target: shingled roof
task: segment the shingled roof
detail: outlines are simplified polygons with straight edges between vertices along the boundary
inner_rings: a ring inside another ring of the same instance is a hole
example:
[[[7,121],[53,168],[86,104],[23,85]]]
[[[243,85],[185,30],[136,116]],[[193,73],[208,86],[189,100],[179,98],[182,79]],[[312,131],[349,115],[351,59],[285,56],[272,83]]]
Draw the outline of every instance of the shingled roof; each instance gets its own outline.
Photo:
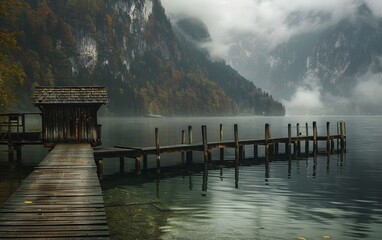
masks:
[[[33,102],[35,105],[46,104],[107,104],[108,100],[106,89],[105,87],[93,87],[83,86],[79,87],[75,86],[76,87],[36,87],[33,96]]]

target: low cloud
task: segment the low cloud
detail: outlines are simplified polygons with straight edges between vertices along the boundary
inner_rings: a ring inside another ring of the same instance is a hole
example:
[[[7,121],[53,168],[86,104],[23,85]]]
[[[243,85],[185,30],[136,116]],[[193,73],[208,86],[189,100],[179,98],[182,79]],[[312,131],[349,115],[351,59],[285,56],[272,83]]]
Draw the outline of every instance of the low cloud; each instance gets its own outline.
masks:
[[[296,91],[292,96],[290,100],[284,100],[281,102],[285,105],[287,114],[292,115],[318,115],[322,113],[324,109],[324,104],[323,104],[320,90],[318,88],[314,89],[309,89],[302,87],[298,87]]]
[[[247,36],[251,35],[267,47],[271,48],[286,41],[290,38],[296,35],[322,29],[335,24],[339,21],[355,12],[357,8],[364,1],[358,0],[314,0],[312,1],[300,0],[287,1],[283,0],[246,0],[234,1],[212,0],[207,1],[203,0],[162,0],[162,3],[167,13],[173,21],[181,17],[195,17],[203,21],[207,26],[211,34],[212,42],[206,46],[213,55],[221,55],[221,57],[225,57],[230,47],[237,42],[239,35]],[[382,15],[382,2],[373,0],[364,0],[372,9],[374,15]]]
[[[354,98],[357,102],[359,105],[366,106],[382,106],[382,74],[380,73],[373,73],[369,72],[364,75],[358,79],[358,83],[355,88],[354,93]]]

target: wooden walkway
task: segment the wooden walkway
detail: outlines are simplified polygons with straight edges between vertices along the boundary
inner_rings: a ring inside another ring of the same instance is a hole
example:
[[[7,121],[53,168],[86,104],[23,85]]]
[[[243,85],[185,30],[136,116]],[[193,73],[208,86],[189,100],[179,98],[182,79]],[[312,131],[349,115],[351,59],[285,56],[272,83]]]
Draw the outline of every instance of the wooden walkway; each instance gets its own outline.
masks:
[[[2,207],[0,214],[0,238],[13,239],[64,239],[109,239],[109,235],[101,188],[97,174],[97,170],[93,155],[93,151],[89,144],[58,144],[22,183],[21,185]]]
[[[98,166],[98,171],[102,176],[103,159],[108,158],[119,158],[120,162],[120,173],[124,173],[125,157],[135,159],[135,173],[140,174],[142,169],[141,162],[143,157],[143,170],[147,172],[147,155],[156,155],[157,172],[160,173],[160,156],[164,153],[169,153],[182,152],[182,164],[186,155],[186,160],[187,164],[192,164],[192,151],[199,151],[203,152],[205,163],[212,163],[212,149],[220,149],[220,164],[225,161],[224,148],[235,148],[235,162],[239,163],[239,160],[245,160],[245,146],[253,146],[253,159],[259,158],[258,153],[258,146],[265,146],[264,157],[266,158],[273,156],[281,155],[279,151],[279,145],[284,144],[285,155],[291,159],[293,148],[293,156],[301,155],[301,143],[305,144],[305,155],[309,154],[309,142],[312,142],[313,154],[318,153],[318,142],[326,142],[326,150],[327,154],[334,153],[335,143],[337,140],[337,151],[346,150],[346,125],[344,121],[339,121],[337,124],[337,134],[334,135],[330,133],[330,123],[327,121],[326,128],[327,135],[322,136],[318,136],[317,125],[314,121],[313,126],[312,135],[309,135],[308,124],[305,125],[306,131],[305,136],[302,136],[299,123],[296,126],[296,136],[292,136],[291,124],[288,124],[288,137],[272,138],[269,124],[265,124],[265,137],[262,139],[243,139],[239,140],[238,133],[238,125],[234,124],[234,140],[223,140],[223,131],[222,124],[220,124],[220,141],[216,142],[207,142],[207,129],[205,125],[202,126],[202,143],[192,143],[192,127],[188,127],[189,144],[185,140],[185,130],[182,131],[182,143],[168,146],[159,146],[159,139],[158,128],[155,129],[155,146],[146,147],[115,146],[112,148],[94,148],[94,157]]]

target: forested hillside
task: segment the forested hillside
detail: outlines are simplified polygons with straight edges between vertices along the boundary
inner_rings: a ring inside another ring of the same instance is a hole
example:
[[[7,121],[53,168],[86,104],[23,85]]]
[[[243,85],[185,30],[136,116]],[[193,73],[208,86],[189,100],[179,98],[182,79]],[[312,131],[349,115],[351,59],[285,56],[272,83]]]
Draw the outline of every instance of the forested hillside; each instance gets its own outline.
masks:
[[[1,80],[0,84],[8,88],[2,88],[1,109],[13,109],[24,110],[33,108],[30,97],[35,86],[101,85],[107,87],[110,100],[107,108],[109,113],[124,116],[133,116],[149,114],[159,114],[167,116],[180,115],[219,115],[250,114],[285,115],[284,107],[270,96],[242,77],[223,61],[217,62],[210,61],[206,52],[199,50],[185,39],[175,34],[159,0],[59,0],[48,0],[12,1],[0,0],[1,27],[1,58],[0,62]],[[9,65],[14,67],[10,74],[4,71]],[[6,43],[7,35],[13,35],[12,41]],[[9,93],[16,93],[14,98]]]

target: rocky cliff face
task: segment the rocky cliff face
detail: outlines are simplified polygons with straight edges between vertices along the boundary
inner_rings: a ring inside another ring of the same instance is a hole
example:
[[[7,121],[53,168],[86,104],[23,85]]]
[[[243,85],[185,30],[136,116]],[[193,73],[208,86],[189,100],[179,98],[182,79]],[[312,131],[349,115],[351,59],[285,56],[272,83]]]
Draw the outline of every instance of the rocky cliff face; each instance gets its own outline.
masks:
[[[232,49],[227,59],[233,67],[246,77],[265,89],[269,90],[277,99],[285,99],[285,104],[292,106],[298,105],[296,101],[306,101],[307,108],[298,113],[309,111],[309,100],[317,101],[312,108],[310,113],[349,113],[378,114],[382,112],[377,106],[382,103],[376,93],[377,89],[382,91],[382,80],[381,76],[382,64],[382,19],[373,15],[367,5],[363,4],[359,8],[357,12],[333,26],[293,37],[286,42],[277,46],[270,51],[264,51],[261,45],[253,38],[243,40]],[[304,104],[300,104],[302,109]]]
[[[281,104],[275,101],[267,94],[242,77],[224,62],[213,62],[209,60],[206,53],[197,48],[186,39],[174,33],[171,25],[160,2],[156,0],[65,0],[61,1],[47,0],[30,0],[23,11],[17,25],[10,27],[18,33],[18,41],[23,53],[16,57],[22,64],[28,79],[27,83],[19,91],[19,107],[28,107],[23,102],[36,85],[100,85],[107,86],[110,99],[109,111],[119,115],[142,115],[147,114],[178,115],[201,115],[260,114],[283,115],[285,110]]]

